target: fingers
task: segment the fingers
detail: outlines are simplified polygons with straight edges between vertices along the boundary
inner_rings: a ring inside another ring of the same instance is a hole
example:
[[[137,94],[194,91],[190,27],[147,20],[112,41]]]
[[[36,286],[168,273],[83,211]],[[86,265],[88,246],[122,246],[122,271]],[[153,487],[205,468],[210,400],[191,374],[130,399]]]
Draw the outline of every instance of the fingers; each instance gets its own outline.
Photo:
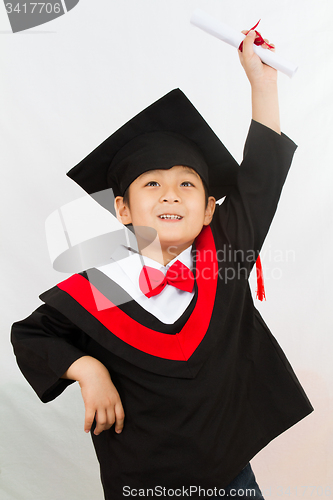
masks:
[[[103,365],[100,364],[87,374],[90,376],[82,377],[80,383],[82,395],[85,407],[85,419],[84,428],[85,432],[91,431],[95,422],[95,427],[93,431],[96,436],[105,430],[110,429],[115,423],[115,430],[118,434],[122,431],[124,423],[124,411],[119,394],[110,377],[110,374]]]
[[[94,430],[94,434],[97,436],[98,435],[105,430],[107,430],[113,425],[114,421],[114,412],[110,411],[109,413],[104,407],[96,412],[95,421],[96,419],[96,426]]]
[[[253,44],[256,37],[256,34],[254,30],[252,30],[249,32],[248,33],[243,41],[243,53],[244,57],[250,57],[252,56],[254,52],[253,48]],[[245,31],[244,35],[246,33]]]
[[[115,423],[115,432],[119,434],[123,431],[125,415],[121,402],[119,400],[114,407],[102,408],[96,411],[95,417],[96,425],[94,431],[94,435],[98,435],[102,432],[111,428]],[[86,419],[85,428],[89,426],[89,430],[90,430],[94,417],[91,422],[91,413]]]
[[[262,46],[263,48],[268,49],[274,52],[275,52],[275,45],[271,43],[270,44],[268,39],[264,39],[265,43]]]
[[[121,402],[120,402],[115,405],[115,432],[117,433],[121,433],[124,425],[124,420],[125,416],[123,408]]]
[[[84,431],[87,433],[91,432],[90,431],[95,418],[95,410],[87,408],[85,414]]]
[[[246,37],[243,41],[241,45],[242,48],[244,44],[249,46],[253,44],[254,43],[257,45],[261,45],[264,49],[268,49],[272,51],[275,51],[275,45],[270,43],[268,39],[263,39],[260,32],[257,31],[252,29],[251,31],[243,30],[242,32]],[[251,55],[252,53],[249,49],[249,54]]]

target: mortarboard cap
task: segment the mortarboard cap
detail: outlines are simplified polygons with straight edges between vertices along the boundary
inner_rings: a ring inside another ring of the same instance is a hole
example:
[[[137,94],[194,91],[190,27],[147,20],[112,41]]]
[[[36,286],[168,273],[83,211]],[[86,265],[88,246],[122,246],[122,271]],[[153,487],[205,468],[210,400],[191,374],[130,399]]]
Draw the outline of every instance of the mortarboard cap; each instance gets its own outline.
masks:
[[[91,195],[112,188],[114,196],[123,196],[126,189],[137,177],[146,171],[154,169],[168,169],[176,165],[182,165],[191,167],[198,173],[207,186],[209,195],[219,199],[227,194],[235,182],[238,164],[200,114],[181,90],[175,89],[142,111],[115,132],[66,174]],[[109,210],[113,211],[112,207],[105,204],[102,196],[96,200]]]

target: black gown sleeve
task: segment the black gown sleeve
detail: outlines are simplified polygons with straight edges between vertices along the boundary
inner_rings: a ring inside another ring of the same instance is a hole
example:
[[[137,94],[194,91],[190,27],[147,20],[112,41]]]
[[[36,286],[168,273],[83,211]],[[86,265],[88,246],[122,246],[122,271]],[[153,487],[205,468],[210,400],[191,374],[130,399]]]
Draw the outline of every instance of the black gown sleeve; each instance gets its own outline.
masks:
[[[64,389],[74,381],[60,378],[74,361],[85,355],[85,352],[75,346],[82,335],[81,331],[63,315],[55,309],[47,305],[43,304],[27,318],[21,321],[14,323],[12,327],[11,338],[18,365],[24,376],[40,398],[45,403],[55,398],[64,391]]]
[[[242,265],[250,271],[258,255],[273,219],[284,183],[297,145],[284,134],[280,135],[264,125],[252,120],[244,149],[244,155],[243,160],[238,170],[237,181],[236,185],[221,206],[217,205],[212,224],[213,231],[222,244],[232,249],[234,253],[234,260],[240,261]]]

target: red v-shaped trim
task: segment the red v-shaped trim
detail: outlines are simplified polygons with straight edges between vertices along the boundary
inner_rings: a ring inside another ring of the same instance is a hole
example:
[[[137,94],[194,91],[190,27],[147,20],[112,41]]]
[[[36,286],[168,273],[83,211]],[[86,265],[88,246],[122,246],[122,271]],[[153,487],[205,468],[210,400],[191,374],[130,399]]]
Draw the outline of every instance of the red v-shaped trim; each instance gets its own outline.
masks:
[[[187,322],[179,333],[173,335],[155,331],[144,326],[130,317],[111,302],[91,283],[81,275],[76,274],[56,286],[66,292],[73,298],[87,311],[91,314],[111,332],[116,336],[133,347],[148,354],[166,359],[173,360],[187,361],[194,352],[204,337],[209,325],[214,305],[216,291],[218,270],[215,244],[210,226],[206,226],[199,235],[195,242],[196,256],[195,254],[196,265],[195,276],[198,288],[198,295],[195,307]],[[96,306],[96,301],[100,305],[98,310]]]

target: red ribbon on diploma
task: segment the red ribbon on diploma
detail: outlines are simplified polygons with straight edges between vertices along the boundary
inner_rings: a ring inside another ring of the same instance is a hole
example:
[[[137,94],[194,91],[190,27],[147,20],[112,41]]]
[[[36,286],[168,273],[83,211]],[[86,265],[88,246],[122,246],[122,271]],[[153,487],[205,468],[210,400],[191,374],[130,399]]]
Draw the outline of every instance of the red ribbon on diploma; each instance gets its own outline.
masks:
[[[261,20],[261,18],[256,24],[256,25],[249,30],[247,31],[246,36],[250,31],[254,30],[255,31],[257,36],[256,37],[254,41],[254,44],[258,46],[262,46],[265,42],[266,44],[271,50],[272,48],[273,50],[274,46],[269,44],[266,42],[265,41],[259,32],[255,29],[259,24]],[[243,40],[239,46],[239,50],[242,52],[243,46]]]

